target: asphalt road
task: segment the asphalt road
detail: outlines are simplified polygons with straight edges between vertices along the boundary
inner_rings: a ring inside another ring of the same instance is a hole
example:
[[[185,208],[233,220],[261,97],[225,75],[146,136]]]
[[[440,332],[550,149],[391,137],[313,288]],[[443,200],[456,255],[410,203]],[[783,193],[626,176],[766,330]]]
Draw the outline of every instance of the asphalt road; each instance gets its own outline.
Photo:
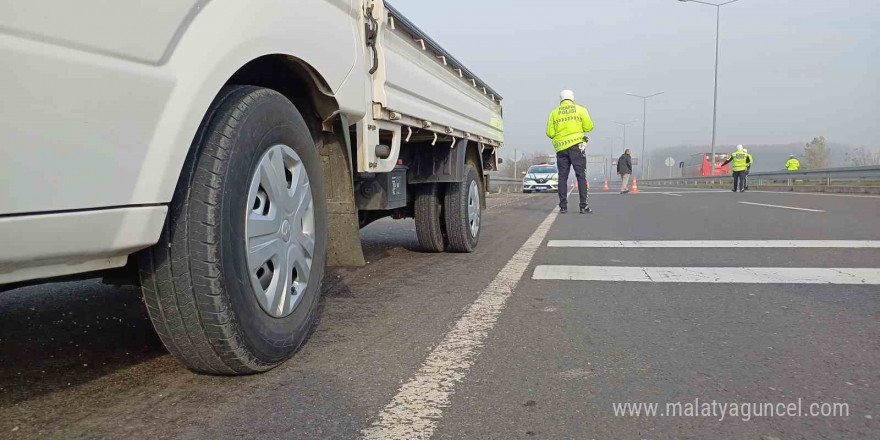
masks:
[[[880,198],[842,196],[643,188],[641,194],[594,193],[592,215],[554,215],[554,194],[506,194],[490,198],[479,249],[474,254],[426,254],[419,251],[412,220],[376,222],[362,232],[369,263],[365,268],[330,271],[326,279],[320,321],[302,351],[291,361],[264,375],[234,378],[205,376],[187,372],[168,355],[152,330],[137,289],[105,286],[95,281],[30,287],[0,294],[0,438],[357,438],[380,434],[388,438],[487,439],[545,438],[602,439],[874,439],[880,437],[880,284],[729,283],[707,278],[692,282],[535,279],[540,265],[556,276],[560,266],[588,267],[587,277],[611,267],[637,276],[657,266],[693,272],[694,268],[777,268],[780,272],[806,267],[813,277],[842,268],[868,269],[869,277],[880,273],[880,248],[649,248],[549,247],[549,240],[673,241],[686,240],[880,240]],[[615,414],[614,404],[633,403],[686,404],[695,400],[723,404],[801,402],[805,412],[811,403],[847,404],[848,416],[753,417],[685,416],[626,416]]]

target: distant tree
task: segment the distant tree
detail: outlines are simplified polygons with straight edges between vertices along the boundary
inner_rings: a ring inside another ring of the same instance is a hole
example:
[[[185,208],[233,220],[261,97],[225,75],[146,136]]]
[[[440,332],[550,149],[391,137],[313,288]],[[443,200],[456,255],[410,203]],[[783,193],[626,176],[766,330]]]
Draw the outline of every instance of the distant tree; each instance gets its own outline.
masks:
[[[527,170],[532,165],[547,163],[553,163],[555,159],[552,155],[531,152],[533,153],[517,154],[516,163],[512,158],[503,160],[504,161],[500,167],[500,171],[503,176],[519,178],[522,172]]]
[[[864,148],[856,148],[849,156],[849,161],[855,166],[873,166],[880,165],[880,152],[873,152]]]
[[[807,143],[805,147],[805,168],[818,169],[829,167],[831,162],[830,151],[827,147],[825,136],[820,136]]]

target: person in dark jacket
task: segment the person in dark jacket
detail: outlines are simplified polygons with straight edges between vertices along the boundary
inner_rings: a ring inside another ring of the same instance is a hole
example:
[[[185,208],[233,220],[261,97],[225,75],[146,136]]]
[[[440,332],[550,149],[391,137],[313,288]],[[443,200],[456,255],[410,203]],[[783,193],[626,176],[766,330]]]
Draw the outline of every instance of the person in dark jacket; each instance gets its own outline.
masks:
[[[621,178],[621,194],[629,193],[629,189],[628,185],[630,176],[632,172],[631,151],[630,149],[626,149],[624,153],[619,157],[617,165],[617,172]]]

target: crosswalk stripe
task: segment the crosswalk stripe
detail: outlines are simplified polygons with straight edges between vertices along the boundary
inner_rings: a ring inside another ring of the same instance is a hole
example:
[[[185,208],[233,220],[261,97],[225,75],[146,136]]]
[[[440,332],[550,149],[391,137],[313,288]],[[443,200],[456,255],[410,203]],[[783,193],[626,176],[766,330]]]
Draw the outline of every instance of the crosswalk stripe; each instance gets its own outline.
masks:
[[[866,268],[780,268],[736,267],[636,267],[602,266],[539,265],[535,268],[532,279],[537,280],[613,281],[672,283],[744,283],[767,284],[824,284],[873,285],[880,284],[880,269]]]
[[[603,241],[591,240],[550,240],[546,246],[564,248],[880,248],[880,241],[872,240],[678,240],[656,241],[615,241],[607,240]]]

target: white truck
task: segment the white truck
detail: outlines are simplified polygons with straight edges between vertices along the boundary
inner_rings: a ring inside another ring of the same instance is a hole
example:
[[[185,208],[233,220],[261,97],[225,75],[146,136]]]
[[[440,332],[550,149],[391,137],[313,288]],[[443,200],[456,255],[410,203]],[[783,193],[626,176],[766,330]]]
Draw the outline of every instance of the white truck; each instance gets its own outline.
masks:
[[[289,358],[303,341],[314,319],[325,266],[356,266],[364,263],[358,229],[381,217],[415,218],[419,241],[427,251],[471,252],[477,246],[488,171],[498,168],[496,154],[503,143],[501,96],[383,0],[155,0],[148,2],[89,0],[0,1],[0,82],[3,92],[0,113],[0,290],[36,282],[83,277],[138,280],[155,329],[171,353],[192,370],[217,374],[246,374],[268,370]]]

